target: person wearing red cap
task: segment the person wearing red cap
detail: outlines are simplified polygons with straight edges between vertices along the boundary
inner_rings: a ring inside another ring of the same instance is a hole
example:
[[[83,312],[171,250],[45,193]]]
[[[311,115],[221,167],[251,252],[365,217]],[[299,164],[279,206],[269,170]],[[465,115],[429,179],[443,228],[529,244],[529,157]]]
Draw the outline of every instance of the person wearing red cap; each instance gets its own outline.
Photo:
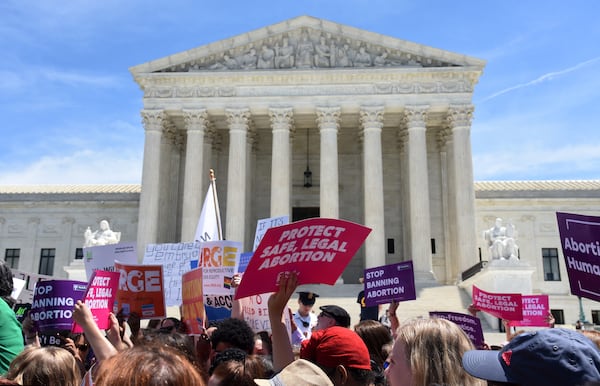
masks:
[[[313,331],[310,339],[303,341],[300,353],[300,358],[308,360],[320,367],[327,375],[334,385],[361,386],[369,386],[375,378],[371,369],[371,363],[368,350],[361,338],[353,330],[335,324],[337,319],[329,317],[334,325],[318,331]],[[269,317],[272,329],[273,357],[274,371],[279,372],[294,361],[294,355],[285,324],[282,319],[282,315],[287,303],[297,287],[298,278],[296,273],[292,272],[286,275],[280,275],[278,290],[269,297],[268,304]]]

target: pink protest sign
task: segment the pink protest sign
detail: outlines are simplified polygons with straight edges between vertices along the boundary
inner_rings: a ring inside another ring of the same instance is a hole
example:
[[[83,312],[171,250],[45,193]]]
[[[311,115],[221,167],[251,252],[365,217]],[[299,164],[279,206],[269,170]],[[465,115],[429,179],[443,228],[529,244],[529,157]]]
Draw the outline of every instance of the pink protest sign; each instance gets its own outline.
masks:
[[[499,318],[514,321],[523,319],[522,304],[522,294],[506,293],[491,293],[481,290],[475,286],[473,286],[473,292],[472,296],[473,304],[479,309]]]
[[[104,330],[108,329],[110,325],[109,320],[109,313],[112,312],[118,288],[120,275],[119,272],[94,270],[90,279],[84,300],[85,303],[92,313],[94,320],[100,329]],[[74,323],[73,328],[73,332],[78,333],[84,332],[78,324]]]
[[[549,308],[549,300],[548,295],[522,295],[523,320],[519,321],[511,321],[510,326],[525,326],[546,327],[550,327],[547,317],[550,311]]]
[[[343,220],[324,218],[312,218],[268,229],[256,250],[245,272],[244,277],[236,293],[236,299],[276,291],[278,278],[281,273],[294,271],[298,273],[298,285],[320,283],[333,285],[368,235],[371,229],[358,224]]]

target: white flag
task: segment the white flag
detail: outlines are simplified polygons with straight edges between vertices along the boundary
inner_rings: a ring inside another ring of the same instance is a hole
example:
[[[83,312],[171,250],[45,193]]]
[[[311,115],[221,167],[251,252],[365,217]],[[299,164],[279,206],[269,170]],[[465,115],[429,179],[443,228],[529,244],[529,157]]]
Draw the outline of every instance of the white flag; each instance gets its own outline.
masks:
[[[213,191],[214,188],[212,183],[211,183],[207,192],[202,209],[196,231],[194,240],[203,242],[220,240],[221,230],[220,223],[221,225],[220,214],[218,208],[218,202],[216,198],[216,192]]]

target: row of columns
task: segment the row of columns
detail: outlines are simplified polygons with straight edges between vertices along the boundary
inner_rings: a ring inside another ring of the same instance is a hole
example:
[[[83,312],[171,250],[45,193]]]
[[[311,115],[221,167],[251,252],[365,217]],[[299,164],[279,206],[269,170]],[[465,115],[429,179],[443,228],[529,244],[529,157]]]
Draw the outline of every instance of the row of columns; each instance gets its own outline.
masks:
[[[404,106],[403,133],[407,155],[406,165],[408,202],[408,246],[416,274],[424,278],[433,278],[430,240],[431,236],[426,134],[426,122],[429,105]],[[470,138],[471,105],[456,105],[449,108],[447,121],[451,135],[452,148],[448,168],[449,212],[454,221],[448,225],[456,241],[450,245],[452,255],[459,256],[461,269],[467,268],[475,253],[474,206],[474,194]],[[373,229],[365,244],[367,268],[386,264],[385,222],[383,181],[382,132],[385,108],[381,106],[365,106],[359,111],[363,148],[364,224]],[[226,235],[229,240],[245,240],[245,228],[248,140],[251,122],[251,111],[246,108],[225,110],[229,131],[229,141],[226,225]],[[138,246],[157,242],[161,185],[159,171],[162,160],[160,151],[161,137],[168,116],[161,110],[143,110],[142,115],[146,133],[138,231]],[[202,191],[205,170],[203,148],[209,124],[208,112],[204,109],[182,111],[187,132],[181,236],[183,242],[193,238],[204,195]],[[270,216],[289,215],[291,198],[291,134],[294,128],[293,107],[269,108],[272,136],[271,198]],[[339,218],[338,134],[340,125],[341,107],[316,107],[316,120],[320,135],[320,212],[322,217]]]

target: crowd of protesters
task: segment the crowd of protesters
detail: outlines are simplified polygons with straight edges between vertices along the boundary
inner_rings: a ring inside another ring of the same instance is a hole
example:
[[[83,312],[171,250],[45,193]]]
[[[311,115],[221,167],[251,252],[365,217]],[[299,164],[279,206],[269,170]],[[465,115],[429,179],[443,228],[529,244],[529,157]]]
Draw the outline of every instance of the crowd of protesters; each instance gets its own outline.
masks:
[[[299,309],[293,316],[287,304],[297,291],[298,279],[296,273],[280,274],[279,288],[268,298],[268,311],[271,331],[253,331],[238,313],[211,326],[199,335],[187,334],[185,322],[172,317],[142,322],[137,315],[110,315],[110,328],[105,331],[99,329],[89,308],[79,300],[73,308],[73,320],[84,330],[82,334],[65,333],[56,335],[60,346],[42,345],[34,324],[26,318],[21,325],[11,308],[12,275],[8,267],[0,261],[0,342],[0,385],[63,386],[93,385],[112,386],[273,385],[422,386],[439,385],[455,386],[496,385],[600,385],[600,332],[557,328],[538,329],[508,336],[506,344],[496,350],[476,350],[471,341],[457,324],[440,318],[421,318],[398,322],[398,303],[392,303],[387,310],[385,324],[377,320],[366,319],[353,326],[347,311],[336,305],[321,305],[318,314],[312,310],[318,294],[299,292]]]

